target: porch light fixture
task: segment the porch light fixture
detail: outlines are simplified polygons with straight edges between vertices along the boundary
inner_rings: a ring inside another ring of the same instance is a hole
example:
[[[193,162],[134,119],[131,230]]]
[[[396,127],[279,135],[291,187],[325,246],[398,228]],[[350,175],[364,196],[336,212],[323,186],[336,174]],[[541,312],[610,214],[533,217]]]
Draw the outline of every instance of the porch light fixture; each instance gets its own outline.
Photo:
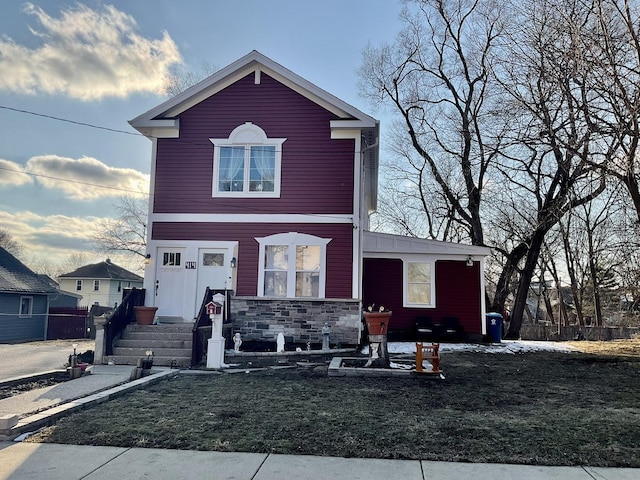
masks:
[[[473,265],[473,261],[471,256],[468,256],[468,257],[466,261],[466,266],[468,267],[472,267]]]
[[[145,264],[150,264],[151,260],[151,254],[149,253],[148,252],[145,256]]]
[[[232,269],[235,269],[237,266],[237,261],[236,257],[233,257],[231,260],[230,265]]]

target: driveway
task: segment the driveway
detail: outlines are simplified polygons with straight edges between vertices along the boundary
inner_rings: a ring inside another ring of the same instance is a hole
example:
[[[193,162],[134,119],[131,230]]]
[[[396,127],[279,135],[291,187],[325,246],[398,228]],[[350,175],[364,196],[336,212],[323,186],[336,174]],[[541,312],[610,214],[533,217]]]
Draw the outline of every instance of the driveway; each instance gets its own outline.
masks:
[[[68,356],[73,352],[73,344],[78,343],[77,353],[94,350],[95,340],[52,340],[15,344],[0,344],[0,381],[15,377],[63,368],[68,360]]]

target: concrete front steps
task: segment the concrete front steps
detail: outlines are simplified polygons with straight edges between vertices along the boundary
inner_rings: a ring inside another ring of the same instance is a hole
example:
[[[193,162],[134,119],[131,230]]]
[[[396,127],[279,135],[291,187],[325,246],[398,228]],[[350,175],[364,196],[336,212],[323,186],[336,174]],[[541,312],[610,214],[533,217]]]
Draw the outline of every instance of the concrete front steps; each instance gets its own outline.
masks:
[[[190,367],[191,363],[192,347],[192,334],[193,324],[188,323],[182,324],[170,324],[146,325],[129,324],[123,332],[121,338],[115,341],[112,356],[108,356],[106,360],[117,364],[136,365],[139,359],[147,356],[146,352],[152,349],[154,357],[154,365],[161,366]]]

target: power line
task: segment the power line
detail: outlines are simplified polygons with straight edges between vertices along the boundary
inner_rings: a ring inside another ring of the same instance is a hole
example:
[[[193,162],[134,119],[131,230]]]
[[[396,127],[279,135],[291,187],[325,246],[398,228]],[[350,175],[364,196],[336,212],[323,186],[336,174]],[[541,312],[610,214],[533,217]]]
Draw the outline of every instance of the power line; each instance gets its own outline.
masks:
[[[160,137],[116,129],[93,124],[85,122],[81,122],[64,118],[17,108],[0,105],[0,109],[16,112],[73,124],[123,134],[157,140],[162,139]],[[200,142],[187,140],[178,138],[172,140],[178,140],[181,145],[206,146],[220,149],[221,145],[214,145],[210,142]],[[315,149],[311,152],[295,152],[297,156],[305,155],[314,156],[321,154],[333,154],[340,153],[332,150],[321,150]],[[283,149],[276,149],[276,153],[283,153]],[[353,152],[358,154],[363,153],[363,150]]]
[[[29,175],[35,177],[39,177],[56,180],[69,183],[73,183],[81,185],[90,186],[100,188],[108,189],[130,193],[134,193],[138,194],[149,195],[148,193],[136,192],[132,190],[116,187],[114,187],[75,180],[68,179],[42,174],[36,173],[4,167],[0,166],[0,170],[3,170],[22,174]]]
[[[101,126],[83,122],[76,121],[59,117],[54,116],[16,108],[0,105],[0,109],[2,109],[25,114],[41,117],[82,126],[109,131],[119,133],[135,136],[145,137],[143,135],[136,132],[132,132]]]
[[[82,185],[119,191],[127,193],[149,197],[151,194],[146,192],[136,191],[128,189],[108,186],[86,182],[30,172],[18,170],[0,166],[0,170],[2,170],[29,175],[35,177],[39,177],[56,180],[64,182]],[[236,209],[235,214],[238,210],[252,212],[250,213],[260,212],[268,214],[274,213],[274,211],[267,208],[253,207],[244,207],[218,200],[215,204],[218,206]],[[305,214],[317,218],[334,218],[334,215],[326,214]],[[191,199],[189,203],[196,204],[209,205],[209,201],[203,200]],[[177,201],[184,199],[181,196],[165,195],[164,198]]]

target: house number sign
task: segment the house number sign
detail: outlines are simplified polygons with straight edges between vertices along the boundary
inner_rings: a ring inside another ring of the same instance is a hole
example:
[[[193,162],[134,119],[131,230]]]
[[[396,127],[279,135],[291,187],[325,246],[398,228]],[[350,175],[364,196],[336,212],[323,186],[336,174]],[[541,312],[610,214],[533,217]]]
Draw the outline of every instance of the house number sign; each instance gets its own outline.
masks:
[[[196,269],[196,262],[194,261],[189,261],[185,262],[185,269]]]

